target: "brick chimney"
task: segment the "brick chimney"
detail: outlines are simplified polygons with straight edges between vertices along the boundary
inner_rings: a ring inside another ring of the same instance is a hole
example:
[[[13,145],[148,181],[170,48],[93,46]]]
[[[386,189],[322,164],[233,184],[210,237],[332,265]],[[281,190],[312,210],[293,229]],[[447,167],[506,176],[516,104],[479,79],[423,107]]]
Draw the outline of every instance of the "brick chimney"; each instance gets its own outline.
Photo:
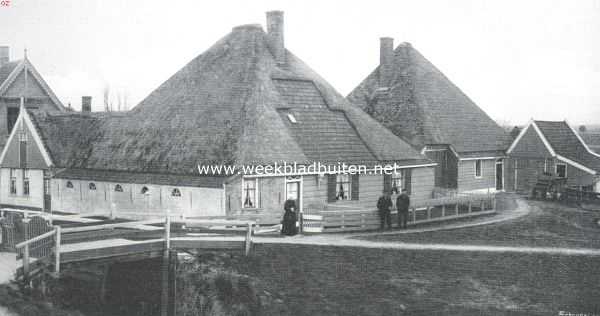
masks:
[[[82,101],[81,112],[84,113],[89,113],[91,112],[91,108],[92,98],[91,96],[82,96]]]
[[[284,42],[284,11],[270,11],[266,13],[267,17],[267,33],[269,41],[269,45],[271,52],[277,61],[278,65],[284,65],[286,62],[286,54]]]
[[[0,46],[0,67],[5,64],[9,62],[9,47],[7,46]]]
[[[394,49],[393,38],[387,37],[381,37],[380,40],[380,55],[379,78],[379,83],[380,87],[388,87],[391,83],[394,65]]]

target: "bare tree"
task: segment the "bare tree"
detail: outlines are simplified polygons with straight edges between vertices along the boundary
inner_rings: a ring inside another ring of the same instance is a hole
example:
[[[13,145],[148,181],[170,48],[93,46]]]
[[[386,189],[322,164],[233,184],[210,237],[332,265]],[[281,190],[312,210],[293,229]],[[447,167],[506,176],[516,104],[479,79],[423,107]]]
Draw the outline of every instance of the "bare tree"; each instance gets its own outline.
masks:
[[[121,88],[115,90],[108,84],[106,84],[103,89],[104,105],[104,109],[106,112],[119,111],[127,111],[129,108],[128,101],[129,97],[129,93],[125,89]]]
[[[103,93],[104,111],[107,112],[111,112],[113,109],[111,98],[111,95],[110,86],[107,84],[106,83],[103,89]]]

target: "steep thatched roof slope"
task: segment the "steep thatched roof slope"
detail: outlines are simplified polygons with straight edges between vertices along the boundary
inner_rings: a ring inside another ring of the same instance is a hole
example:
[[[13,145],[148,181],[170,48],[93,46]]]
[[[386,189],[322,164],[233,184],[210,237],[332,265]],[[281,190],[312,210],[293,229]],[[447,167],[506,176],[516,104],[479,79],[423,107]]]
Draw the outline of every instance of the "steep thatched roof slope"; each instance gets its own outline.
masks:
[[[535,121],[535,123],[548,141],[556,154],[560,155],[574,161],[598,172],[600,172],[600,155],[594,153],[589,150],[583,140],[579,138],[575,131],[564,121]]]
[[[346,97],[350,102],[357,105],[378,120],[396,134],[418,148],[433,144],[451,144],[457,152],[464,153],[504,151],[508,148],[510,140],[505,131],[500,127],[484,112],[432,64],[408,43],[402,43],[394,51],[394,59],[390,82],[379,82],[379,74],[381,66],[377,68]]]
[[[267,44],[267,35],[259,25],[239,26],[202,54],[195,58],[155,90],[130,112],[121,116],[74,114],[77,122],[61,131],[61,126],[67,124],[62,116],[50,115],[35,117],[45,139],[64,137],[63,141],[47,141],[53,154],[63,167],[136,172],[192,174],[197,172],[197,164],[264,164],[278,162],[292,162],[305,163],[315,161],[327,162],[370,163],[377,161],[401,161],[405,164],[428,163],[427,159],[360,110],[352,106],[327,83],[297,58],[288,52],[286,65],[278,66]],[[297,116],[297,124],[291,124],[286,110]],[[54,122],[52,127],[45,121]]]
[[[4,82],[18,65],[23,61],[20,60],[10,62],[6,63],[0,67],[0,84],[1,86]]]

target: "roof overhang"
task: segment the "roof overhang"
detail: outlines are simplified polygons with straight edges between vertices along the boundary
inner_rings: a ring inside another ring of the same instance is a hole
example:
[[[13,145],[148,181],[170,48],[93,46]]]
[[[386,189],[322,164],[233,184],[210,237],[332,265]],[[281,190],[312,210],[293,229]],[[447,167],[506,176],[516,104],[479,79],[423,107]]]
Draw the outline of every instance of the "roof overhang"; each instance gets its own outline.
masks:
[[[592,175],[597,175],[597,173],[596,171],[574,161],[565,157],[560,155],[556,155],[556,157],[557,159],[562,161],[573,166],[574,167],[579,169]]]

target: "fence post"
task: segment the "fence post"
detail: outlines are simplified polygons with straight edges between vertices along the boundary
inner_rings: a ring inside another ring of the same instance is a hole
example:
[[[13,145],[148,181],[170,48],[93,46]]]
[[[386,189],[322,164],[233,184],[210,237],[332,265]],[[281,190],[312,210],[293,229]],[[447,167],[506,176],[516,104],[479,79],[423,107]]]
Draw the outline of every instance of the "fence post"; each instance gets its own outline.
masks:
[[[170,215],[168,211],[167,210],[167,214],[165,222],[165,250],[169,250],[170,248],[170,233],[171,224]]]
[[[25,278],[28,278],[29,270],[29,244],[26,244],[24,247],[23,260],[23,270]]]
[[[56,226],[55,230],[56,234],[55,241],[55,272],[57,276],[60,272],[60,258],[61,238],[61,228],[60,226]]]
[[[248,222],[246,235],[245,242],[245,254],[247,257],[250,253],[252,244],[252,230],[253,224],[252,222]]]
[[[161,299],[160,316],[168,316],[169,296],[169,278],[170,262],[169,258],[170,252],[169,253],[170,243],[170,213],[168,209],[166,212],[167,213],[165,221],[165,240],[161,270]]]

